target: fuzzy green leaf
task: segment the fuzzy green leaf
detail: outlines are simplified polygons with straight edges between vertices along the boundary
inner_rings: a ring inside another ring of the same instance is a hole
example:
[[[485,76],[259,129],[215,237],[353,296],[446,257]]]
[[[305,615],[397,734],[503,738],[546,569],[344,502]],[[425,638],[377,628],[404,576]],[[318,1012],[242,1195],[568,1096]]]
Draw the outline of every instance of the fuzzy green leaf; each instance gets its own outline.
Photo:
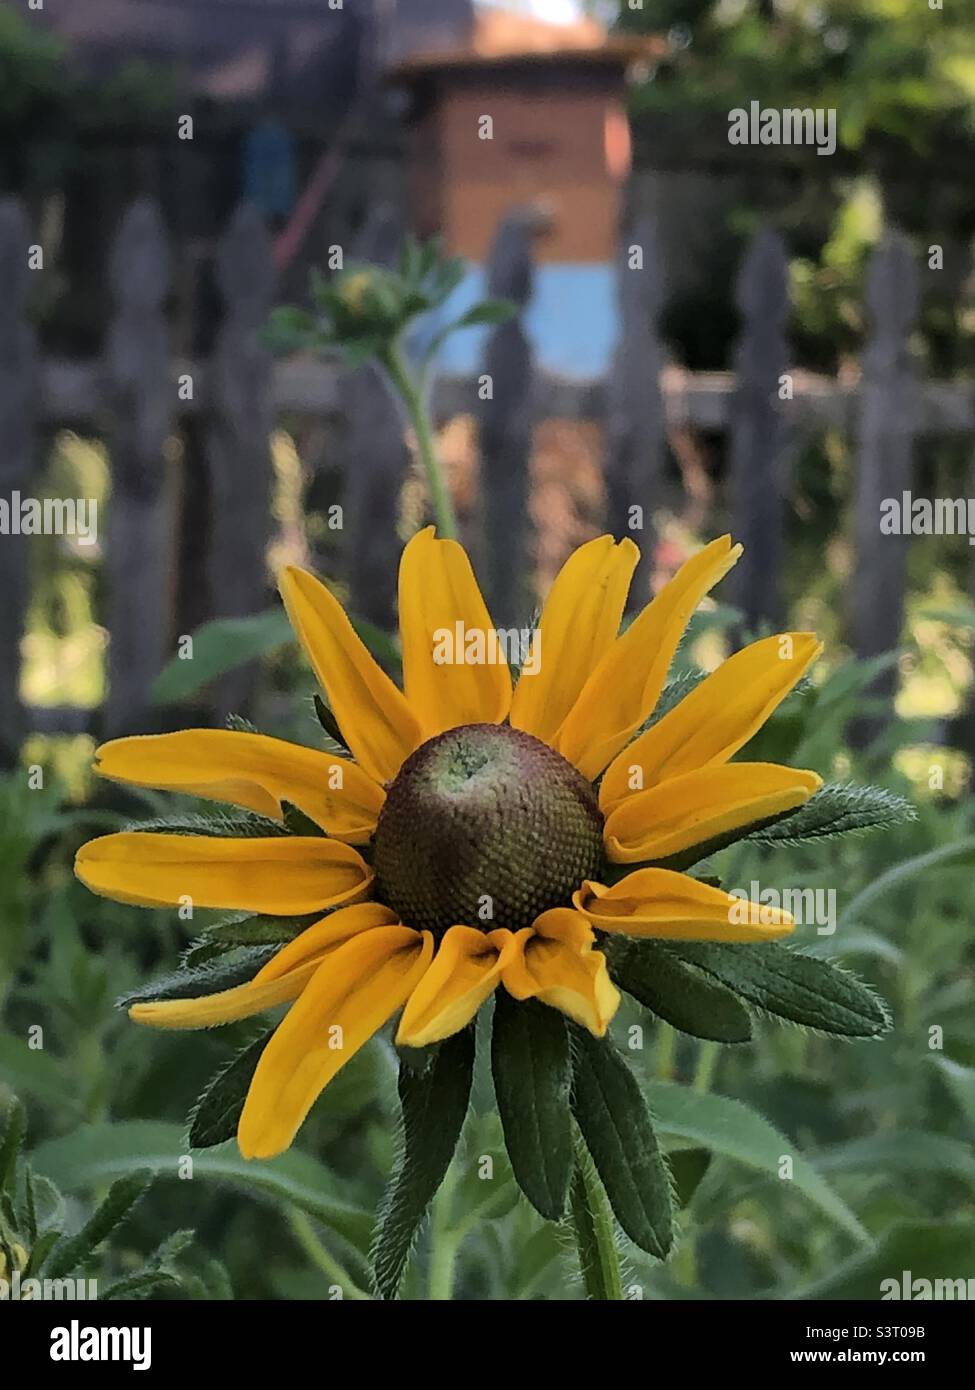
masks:
[[[100,1301],[141,1300],[157,1297],[161,1294],[178,1292],[182,1286],[176,1274],[163,1270],[152,1270],[138,1273],[116,1281],[99,1294]]]
[[[244,948],[231,959],[222,958],[201,966],[180,970],[122,996],[116,1002],[117,1007],[126,1008],[135,1003],[194,998],[233,988],[248,982],[275,953],[275,947]]]
[[[564,1017],[555,1009],[532,1001],[518,1002],[501,989],[496,996],[492,1037],[492,1064],[495,1092],[508,1153],[518,1185],[541,1216],[554,1221],[563,1215],[573,1163],[570,1102],[572,1070],[568,1030]]]
[[[201,935],[182,954],[180,964],[183,969],[195,967],[238,947],[284,945],[310,926],[324,915],[320,912],[309,916],[292,918],[255,914],[233,914],[207,926]]]
[[[191,1148],[204,1148],[211,1147],[234,1137],[252,1079],[261,1056],[275,1029],[267,1029],[242,1048],[210,1079],[190,1113],[188,1142]]]
[[[888,827],[916,819],[916,809],[905,799],[878,786],[825,785],[802,806],[767,826],[752,831],[747,838],[767,845],[794,845],[810,839],[822,839],[849,832]]]
[[[308,837],[325,837],[327,832],[297,806],[286,800],[281,802],[285,828],[293,835]]]
[[[572,1105],[574,1113],[614,1213],[625,1233],[645,1252],[664,1259],[673,1241],[673,1215],[670,1177],[658,1147],[651,1118],[639,1086],[626,1061],[609,1038],[597,1039],[581,1028],[573,1028],[574,1078]]]
[[[106,1197],[83,1227],[75,1236],[64,1239],[55,1246],[48,1259],[44,1273],[46,1278],[58,1279],[69,1275],[89,1258],[127,1216],[146,1190],[153,1177],[147,1170],[138,1170],[114,1182]]]
[[[400,1067],[399,1090],[402,1109],[402,1148],[397,1168],[384,1197],[371,1258],[375,1291],[380,1298],[391,1299],[396,1295],[415,1238],[430,1203],[442,1181],[453,1156],[467,1111],[471,1089],[475,1049],[473,1029],[468,1028],[441,1043],[429,1067],[422,1074],[407,1066]]]
[[[635,940],[619,937],[606,944],[611,976],[617,984],[660,1018],[685,1033],[699,1038],[725,1043],[747,1042],[751,1036],[751,1021],[747,1011],[730,990],[706,978],[655,942]]]
[[[855,1038],[876,1038],[889,1031],[890,1016],[883,1002],[856,977],[835,965],[773,943],[731,945],[723,943],[683,942],[660,947],[708,974],[748,1002],[777,1016],[827,1034]]]

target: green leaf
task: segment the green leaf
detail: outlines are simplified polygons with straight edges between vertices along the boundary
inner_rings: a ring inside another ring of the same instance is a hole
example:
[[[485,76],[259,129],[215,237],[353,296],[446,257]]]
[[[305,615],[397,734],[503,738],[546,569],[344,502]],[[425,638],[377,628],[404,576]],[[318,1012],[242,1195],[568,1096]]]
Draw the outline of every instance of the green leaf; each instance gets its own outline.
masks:
[[[81,1100],[72,1084],[62,1060],[45,1051],[34,1048],[20,1038],[0,1034],[0,1075],[3,1085],[69,1113],[80,1108]]]
[[[950,1059],[929,1054],[929,1059],[938,1071],[962,1113],[971,1125],[975,1127],[975,1068],[964,1066]]]
[[[483,300],[469,309],[452,325],[451,330],[483,325],[496,326],[510,321],[518,312],[516,305],[509,301],[498,299]]]
[[[728,1097],[694,1091],[674,1083],[653,1081],[647,1084],[648,1099],[654,1114],[659,1134],[663,1139],[702,1147],[735,1160],[775,1181],[785,1181],[778,1178],[782,1156],[790,1156],[793,1161],[791,1185],[816,1205],[842,1228],[861,1241],[868,1241],[869,1237],[857,1219],[807,1159],[795,1152],[795,1144],[760,1115],[743,1104]]]
[[[294,832],[281,822],[254,812],[216,812],[190,813],[133,821],[122,827],[129,832],[145,832],[200,836],[218,838],[280,838]]]
[[[114,1182],[105,1198],[77,1235],[62,1240],[54,1247],[45,1263],[44,1277],[52,1279],[62,1278],[70,1274],[88,1259],[126,1217],[142,1196],[152,1180],[151,1174],[144,1170],[135,1170]]]
[[[969,867],[975,864],[975,837],[971,836],[962,840],[936,848],[903,861],[881,874],[856,895],[848,905],[842,917],[841,925],[852,923],[862,916],[864,910],[880,897],[909,880],[932,869],[948,866]]]
[[[313,330],[315,321],[311,314],[296,306],[279,306],[272,310],[268,323],[262,331],[262,339],[268,351],[278,354],[294,351],[305,346]]]
[[[766,845],[795,845],[811,839],[823,839],[846,833],[876,828],[886,828],[917,819],[917,812],[909,801],[882,788],[869,786],[825,785],[802,806],[761,829],[753,830],[746,838]]]
[[[275,947],[250,947],[243,949],[230,960],[222,958],[197,967],[179,970],[147,985],[125,994],[116,1001],[116,1007],[126,1008],[136,1003],[195,998],[234,988],[251,980],[257,972],[275,953]]]
[[[32,1167],[67,1191],[84,1190],[140,1168],[150,1169],[160,1179],[180,1180],[182,1165],[188,1162],[184,1129],[179,1125],[150,1121],[130,1121],[80,1127],[68,1135],[42,1143],[32,1154]],[[372,1225],[372,1214],[326,1196],[336,1183],[332,1172],[314,1158],[295,1149],[269,1161],[256,1162],[243,1159],[229,1144],[192,1155],[193,1179],[215,1179],[267,1197],[279,1203],[293,1203],[364,1251]]]
[[[164,705],[184,700],[196,695],[213,680],[252,661],[265,656],[295,638],[283,608],[276,608],[253,616],[217,619],[204,623],[193,635],[192,658],[174,657],[162,670],[153,684],[151,694],[153,705]]]
[[[627,1235],[638,1247],[663,1260],[673,1241],[671,1181],[658,1147],[651,1117],[638,1084],[627,1063],[609,1038],[596,1039],[579,1027],[573,1029],[574,1076],[572,1108],[616,1218]]]
[[[866,985],[837,965],[770,943],[731,945],[723,943],[681,942],[662,947],[720,982],[747,1001],[774,1015],[830,1035],[858,1038],[876,1038],[887,1032],[892,1024],[886,1006]]]
[[[34,1177],[29,1165],[25,1164],[23,1170],[23,1181],[24,1197],[22,1205],[22,1212],[21,1223],[32,1245],[36,1241],[39,1229],[38,1223]]]
[[[896,1173],[934,1174],[941,1178],[953,1178],[975,1189],[975,1158],[968,1143],[935,1132],[909,1129],[901,1127],[896,1130],[849,1140],[821,1150],[815,1156],[816,1167],[823,1172],[863,1172],[887,1176]]]
[[[250,1084],[263,1051],[275,1030],[272,1028],[264,1031],[240,1050],[208,1082],[190,1114],[188,1142],[191,1148],[208,1148],[234,1138]]]
[[[164,1293],[176,1292],[183,1288],[179,1279],[174,1273],[163,1270],[153,1270],[143,1272],[115,1281],[99,1294],[99,1301],[136,1300],[155,1298]]]
[[[502,989],[496,995],[492,1036],[492,1066],[495,1092],[507,1150],[514,1174],[522,1191],[542,1217],[556,1221],[563,1216],[573,1162],[570,1100],[572,1085],[572,1067],[567,1024],[559,1011],[534,1001],[517,1002]]]
[[[420,1073],[407,1066],[400,1066],[399,1091],[402,1108],[402,1148],[395,1173],[384,1197],[371,1257],[375,1291],[380,1298],[391,1299],[396,1295],[415,1238],[430,1203],[442,1181],[453,1156],[469,1105],[475,1050],[474,1030],[468,1027],[442,1043],[426,1072]]]
[[[924,1293],[930,1298],[937,1280],[946,1297],[954,1298],[958,1291],[954,1285],[949,1293],[944,1281],[965,1280],[965,1298],[972,1276],[972,1252],[975,1247],[975,1220],[965,1219],[956,1221],[925,1220],[897,1222],[882,1234],[876,1246],[841,1263],[820,1279],[791,1293],[790,1299],[811,1300],[876,1301],[894,1289],[881,1287],[884,1280],[892,1280],[902,1299],[904,1272],[909,1271],[909,1280],[928,1280],[932,1288],[912,1287],[913,1296]]]
[[[745,1042],[751,1038],[751,1021],[747,1011],[730,990],[706,978],[665,948],[654,942],[615,937],[605,944],[611,976],[617,984],[660,1018],[681,1031],[699,1038],[725,1043]]]
[[[22,1148],[26,1132],[26,1113],[22,1104],[18,1098],[13,1097],[7,1107],[6,1117],[2,1143],[0,1143],[0,1192],[13,1192],[16,1176],[18,1159]]]
[[[31,1248],[28,1263],[24,1273],[25,1277],[36,1277],[42,1269],[49,1254],[60,1238],[60,1230],[52,1228],[42,1233]]]

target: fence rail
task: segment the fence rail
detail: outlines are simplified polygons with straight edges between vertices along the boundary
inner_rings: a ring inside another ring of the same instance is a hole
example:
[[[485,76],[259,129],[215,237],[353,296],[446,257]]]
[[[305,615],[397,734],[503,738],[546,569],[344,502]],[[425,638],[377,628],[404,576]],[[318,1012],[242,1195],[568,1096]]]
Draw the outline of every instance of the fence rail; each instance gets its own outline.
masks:
[[[281,417],[310,416],[337,423],[347,512],[343,560],[355,607],[376,622],[392,621],[396,499],[409,464],[399,419],[375,372],[297,358],[272,362],[259,334],[276,292],[271,242],[255,210],[242,206],[225,232],[215,260],[223,314],[210,358],[198,361],[173,357],[165,303],[173,274],[159,209],[146,199],[131,206],[115,237],[111,260],[112,320],[101,359],[77,362],[41,355],[30,317],[32,233],[22,205],[8,198],[0,206],[0,496],[29,495],[39,467],[39,442],[63,426],[98,435],[108,444],[112,484],[105,554],[110,693],[102,710],[23,710],[18,698],[17,650],[29,595],[26,538],[0,537],[0,745],[10,759],[27,729],[119,733],[152,726],[148,688],[173,646],[187,547],[178,541],[192,523],[167,482],[166,441],[174,430],[191,428],[200,446],[191,459],[193,494],[209,501],[204,563],[191,579],[206,590],[193,609],[206,617],[241,616],[266,606],[262,559],[269,527],[270,433]],[[897,644],[903,616],[906,541],[879,532],[879,501],[911,486],[915,441],[925,436],[975,432],[975,383],[916,379],[908,346],[920,298],[918,268],[905,241],[892,232],[872,255],[866,298],[870,326],[858,376],[836,380],[789,367],[787,252],[778,233],[762,230],[742,261],[737,287],[741,324],[733,372],[690,373],[668,363],[658,327],[668,296],[651,220],[623,234],[618,270],[619,338],[612,368],[603,380],[557,378],[535,365],[522,320],[532,287],[532,243],[528,223],[516,211],[497,230],[489,271],[490,289],[517,302],[517,316],[488,335],[482,367],[494,382],[493,399],[479,400],[477,377],[442,377],[433,404],[440,419],[470,413],[478,423],[486,588],[500,622],[524,612],[531,549],[527,461],[535,422],[550,418],[603,423],[606,525],[621,534],[635,504],[650,518],[659,498],[669,436],[680,430],[726,433],[730,519],[747,546],[733,595],[752,624],[781,616],[780,553],[790,494],[790,463],[801,440],[827,428],[844,432],[855,444],[854,525],[856,566],[848,602],[855,649],[867,657]],[[389,263],[400,235],[396,214],[380,208],[354,249],[360,258]],[[249,674],[222,683],[209,715],[247,703]],[[642,248],[642,268],[631,270],[633,245]]]

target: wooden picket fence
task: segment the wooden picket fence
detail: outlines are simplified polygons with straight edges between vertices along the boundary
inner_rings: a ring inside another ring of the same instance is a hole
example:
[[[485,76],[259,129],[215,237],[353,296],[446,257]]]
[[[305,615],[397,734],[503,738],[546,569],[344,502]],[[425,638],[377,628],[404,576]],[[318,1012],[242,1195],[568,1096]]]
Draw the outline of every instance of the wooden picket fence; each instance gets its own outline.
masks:
[[[165,307],[172,271],[159,208],[147,199],[132,205],[115,237],[111,259],[112,322],[99,360],[65,361],[42,355],[29,317],[31,228],[20,203],[0,200],[0,497],[32,495],[45,440],[62,427],[105,439],[111,466],[110,515],[103,546],[109,640],[108,700],[100,711],[25,710],[19,702],[19,648],[28,596],[28,540],[0,536],[0,742],[10,759],[27,731],[87,728],[103,736],[155,726],[148,690],[173,650],[180,526],[164,461],[166,442],[176,428],[193,426],[210,506],[200,612],[211,617],[244,616],[268,607],[264,555],[270,529],[271,432],[281,416],[312,416],[334,421],[344,480],[343,566],[355,609],[376,623],[392,623],[399,497],[409,458],[398,411],[373,369],[269,357],[259,333],[276,298],[270,239],[256,210],[243,205],[225,232],[217,257],[217,280],[224,308],[213,352],[205,362],[174,361]],[[776,231],[759,231],[744,258],[736,288],[742,324],[733,373],[686,373],[667,367],[658,329],[667,294],[651,220],[629,227],[622,236],[618,276],[620,336],[612,369],[602,381],[564,380],[536,369],[522,321],[532,290],[532,239],[527,221],[516,211],[498,228],[489,271],[489,293],[514,300],[519,312],[488,338],[482,369],[494,383],[491,400],[480,400],[477,377],[441,379],[434,400],[438,418],[471,413],[479,422],[480,532],[477,545],[493,613],[503,625],[524,620],[532,553],[528,466],[534,422],[548,417],[603,422],[606,528],[626,535],[634,505],[650,520],[659,502],[669,431],[685,427],[728,433],[730,528],[746,546],[731,595],[751,626],[782,619],[783,536],[790,502],[791,461],[806,438],[826,428],[840,429],[856,443],[855,568],[849,593],[849,625],[856,651],[867,657],[896,647],[902,627],[907,541],[879,532],[880,500],[911,488],[915,443],[924,436],[975,429],[975,395],[971,383],[919,381],[907,345],[919,309],[916,261],[905,241],[892,233],[873,254],[866,291],[870,333],[854,384],[790,371],[786,248]],[[392,261],[401,232],[397,216],[380,209],[363,232],[356,254],[381,264]],[[246,705],[252,674],[244,672],[222,684],[209,716]],[[631,269],[633,245],[642,247],[642,269]],[[793,392],[784,400],[779,385],[788,372]]]

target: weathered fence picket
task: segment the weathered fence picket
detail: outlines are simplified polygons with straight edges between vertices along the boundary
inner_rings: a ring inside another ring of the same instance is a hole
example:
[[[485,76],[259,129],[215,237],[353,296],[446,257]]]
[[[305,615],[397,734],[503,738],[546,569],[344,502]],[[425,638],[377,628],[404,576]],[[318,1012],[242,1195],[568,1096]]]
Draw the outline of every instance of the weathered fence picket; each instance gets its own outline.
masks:
[[[908,342],[918,312],[919,286],[915,259],[905,238],[892,234],[873,254],[868,270],[866,296],[871,326],[863,358],[863,379],[860,398],[856,492],[854,510],[856,571],[853,584],[852,631],[854,648],[860,657],[873,657],[897,648],[903,628],[908,536],[881,533],[881,505],[884,498],[899,498],[910,488],[914,440],[918,427],[917,382]],[[888,693],[893,687],[894,674],[889,671],[875,689]]]
[[[666,452],[666,424],[660,381],[664,357],[657,326],[665,295],[655,221],[645,217],[623,241],[617,265],[617,292],[620,332],[607,382],[605,487],[608,529],[619,538],[629,536],[638,542],[642,555],[630,590],[629,603],[631,609],[647,601],[654,543],[653,511],[656,504]]]
[[[103,730],[111,736],[147,728],[150,686],[167,658],[173,598],[172,533],[165,474],[164,449],[175,412],[169,378],[169,334],[163,307],[169,283],[169,259],[158,207],[150,200],[139,200],[127,212],[114,243],[110,264],[110,282],[115,311],[108,335],[105,361],[112,405],[110,444],[112,482],[105,555],[108,580],[109,684]]]
[[[764,625],[780,628],[783,616],[781,587],[785,488],[786,424],[780,389],[785,380],[788,351],[784,330],[789,311],[787,254],[781,236],[767,227],[755,235],[745,256],[737,282],[737,301],[743,324],[735,355],[737,389],[733,404],[729,446],[730,509],[733,535],[745,548],[732,577],[729,592],[742,611],[745,629],[755,633]]]
[[[206,384],[210,395],[207,457],[210,479],[210,547],[208,571],[212,614],[220,618],[249,616],[267,607],[269,585],[265,557],[271,526],[270,510],[272,470],[270,437],[274,422],[270,388],[272,359],[261,338],[273,303],[275,276],[271,242],[261,216],[254,207],[244,204],[236,211],[217,254],[217,282],[224,306],[224,319],[215,343],[213,370]],[[253,665],[230,673],[220,681],[217,704],[219,715],[246,710],[256,673]]]
[[[492,329],[486,345],[480,377],[485,389],[479,392],[476,411],[479,428],[480,480],[483,528],[482,560],[486,594],[495,621],[504,628],[525,623],[532,607],[528,592],[529,466],[534,418],[532,353],[523,325],[523,312],[532,295],[532,240],[536,222],[531,210],[515,210],[500,225],[490,252],[487,291],[491,298],[505,299],[517,305],[517,314]]]
[[[388,631],[395,625],[395,586],[390,577],[396,575],[401,544],[398,533],[399,495],[410,464],[401,413],[391,390],[378,367],[368,364],[341,372],[340,397],[346,405],[340,437],[340,464],[345,483],[343,501],[346,540],[345,569],[353,611]],[[402,218],[394,204],[382,204],[368,217],[355,247],[355,259],[390,268],[395,264],[403,232]]]

